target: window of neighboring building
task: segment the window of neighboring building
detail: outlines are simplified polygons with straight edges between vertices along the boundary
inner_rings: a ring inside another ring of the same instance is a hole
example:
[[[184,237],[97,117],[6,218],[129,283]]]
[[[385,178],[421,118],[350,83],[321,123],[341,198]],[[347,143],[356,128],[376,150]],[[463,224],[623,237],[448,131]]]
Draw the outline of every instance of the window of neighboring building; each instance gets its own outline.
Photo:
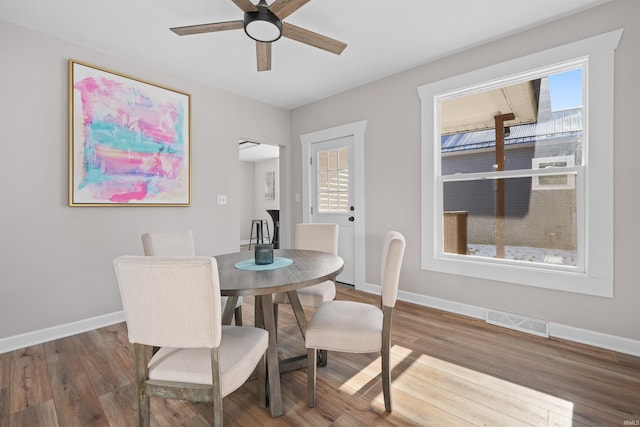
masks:
[[[421,87],[419,91],[422,101],[423,195],[423,269],[432,270],[515,283],[611,297],[613,286],[612,236],[613,52],[623,31],[619,30]],[[566,93],[569,101],[558,98]]]
[[[573,174],[567,173],[568,174],[550,175],[534,175],[532,178],[532,190],[571,190],[575,189],[575,178]],[[537,158],[532,158],[532,169],[563,168],[575,166],[575,159],[573,155],[569,155],[567,156],[541,157]]]

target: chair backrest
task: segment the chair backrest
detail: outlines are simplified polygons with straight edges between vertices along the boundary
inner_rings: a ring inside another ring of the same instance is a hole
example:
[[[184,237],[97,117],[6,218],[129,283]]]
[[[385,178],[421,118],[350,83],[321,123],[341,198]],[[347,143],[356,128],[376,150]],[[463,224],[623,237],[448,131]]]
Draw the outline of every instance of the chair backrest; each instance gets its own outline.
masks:
[[[400,272],[406,244],[404,236],[400,233],[395,231],[389,231],[386,235],[383,250],[381,268],[382,300],[383,306],[394,307],[397,299]]]
[[[130,342],[161,347],[188,348],[210,348],[219,346],[222,331],[219,276],[216,259],[212,257],[164,257],[142,256],[122,256],[113,260],[121,296]]]
[[[296,225],[295,236],[295,249],[312,250],[331,253],[337,256],[338,249],[339,225],[330,223],[301,223]]]
[[[195,256],[195,246],[192,230],[185,230],[183,231],[155,232],[146,233],[141,236],[145,255],[150,256]]]

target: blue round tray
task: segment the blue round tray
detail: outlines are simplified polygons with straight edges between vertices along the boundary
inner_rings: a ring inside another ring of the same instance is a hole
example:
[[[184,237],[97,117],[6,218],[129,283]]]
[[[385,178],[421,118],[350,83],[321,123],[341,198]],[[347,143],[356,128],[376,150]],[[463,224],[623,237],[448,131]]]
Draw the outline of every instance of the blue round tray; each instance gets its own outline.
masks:
[[[272,270],[288,266],[292,264],[293,260],[288,258],[280,257],[274,257],[274,263],[270,264],[259,265],[255,263],[255,259],[253,258],[241,261],[235,264],[235,268],[242,270],[255,271]]]

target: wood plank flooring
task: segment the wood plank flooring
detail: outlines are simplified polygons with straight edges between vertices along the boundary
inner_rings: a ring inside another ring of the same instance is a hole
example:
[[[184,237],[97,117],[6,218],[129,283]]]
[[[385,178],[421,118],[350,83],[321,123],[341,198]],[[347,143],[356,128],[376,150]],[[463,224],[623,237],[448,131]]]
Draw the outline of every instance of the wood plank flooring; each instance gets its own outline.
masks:
[[[329,366],[318,369],[317,407],[312,409],[306,406],[306,369],[281,375],[285,415],[271,419],[269,411],[258,406],[257,381],[250,381],[223,400],[226,426],[615,426],[640,425],[640,358],[561,340],[541,338],[486,324],[482,321],[405,303],[399,302],[394,313],[392,346],[392,384],[393,414],[385,413],[380,378],[380,361],[376,355],[329,353]],[[0,427],[37,426],[134,426],[136,421],[131,350],[123,323],[0,355]],[[152,399],[152,426],[209,426],[212,420],[209,405],[157,399]],[[289,306],[281,305],[279,319],[279,350],[282,356],[302,354],[305,347]],[[339,286],[337,298],[376,303],[378,297]],[[245,299],[243,314],[246,325],[253,322],[253,301]]]

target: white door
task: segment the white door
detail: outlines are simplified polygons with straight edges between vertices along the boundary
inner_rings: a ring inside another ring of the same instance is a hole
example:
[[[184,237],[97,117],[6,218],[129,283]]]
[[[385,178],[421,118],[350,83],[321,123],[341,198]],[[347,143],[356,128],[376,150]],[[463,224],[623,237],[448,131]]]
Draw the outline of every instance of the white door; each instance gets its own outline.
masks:
[[[302,144],[303,222],[330,222],[340,224],[339,241],[339,254],[346,263],[343,272],[336,280],[353,285],[358,289],[365,289],[364,270],[365,251],[364,246],[364,147],[366,120],[360,121],[308,133],[299,136]]]
[[[337,277],[337,281],[349,284],[355,284],[354,260],[355,256],[354,241],[354,224],[357,213],[354,201],[353,168],[353,135],[311,144],[310,155],[310,178],[311,182],[310,213],[310,223],[335,223],[339,225],[339,236],[338,255],[344,259],[344,271]]]

